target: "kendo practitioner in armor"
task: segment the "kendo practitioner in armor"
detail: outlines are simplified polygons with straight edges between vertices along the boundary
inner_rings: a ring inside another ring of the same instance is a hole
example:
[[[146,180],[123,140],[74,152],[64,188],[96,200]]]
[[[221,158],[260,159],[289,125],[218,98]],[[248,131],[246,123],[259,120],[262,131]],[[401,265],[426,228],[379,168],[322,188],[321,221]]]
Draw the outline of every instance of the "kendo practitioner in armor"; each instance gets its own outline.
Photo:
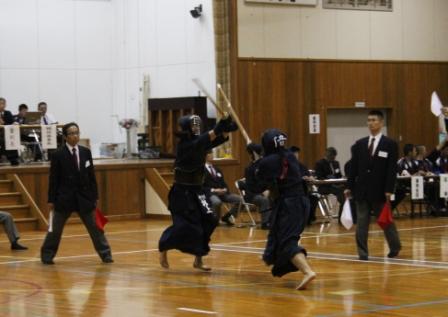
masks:
[[[277,129],[267,129],[262,136],[262,144],[265,154],[259,164],[257,175],[258,179],[269,186],[274,199],[271,220],[271,225],[265,250],[263,256],[264,262],[268,265],[273,265],[272,275],[280,277],[288,273],[300,270],[305,275],[297,287],[298,290],[306,289],[307,285],[317,276],[309,266],[306,259],[306,250],[298,244],[301,234],[306,226],[309,214],[309,202],[304,193],[299,163],[294,154],[284,147],[287,139],[286,135]]]
[[[219,222],[213,212],[203,190],[203,182],[205,170],[205,158],[208,151],[220,145],[228,140],[228,133],[239,129],[229,116],[220,120],[212,130],[201,133],[201,127],[202,123],[200,117],[196,115],[188,115],[180,118],[178,122],[181,130],[177,135],[180,139],[178,143],[174,169],[174,183],[168,195],[168,208],[172,216],[173,224],[164,231],[159,241],[160,263],[162,267],[169,268],[167,256],[168,250],[175,249],[196,256],[192,267],[205,271],[212,270],[203,264],[202,257],[208,254],[210,237]]]

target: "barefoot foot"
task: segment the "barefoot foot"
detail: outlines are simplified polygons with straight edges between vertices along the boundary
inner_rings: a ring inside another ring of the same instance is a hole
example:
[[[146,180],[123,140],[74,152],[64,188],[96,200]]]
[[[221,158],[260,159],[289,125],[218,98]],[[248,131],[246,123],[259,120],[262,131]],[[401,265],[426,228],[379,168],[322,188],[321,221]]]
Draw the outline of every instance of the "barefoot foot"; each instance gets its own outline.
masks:
[[[159,262],[161,266],[162,267],[166,269],[170,268],[169,267],[169,265],[167,257],[167,251],[162,251],[161,253],[160,251]]]
[[[311,271],[310,273],[305,274],[301,282],[297,287],[296,289],[299,290],[305,290],[307,286],[310,282],[316,278],[316,273]]]
[[[196,257],[194,263],[193,262],[193,267],[197,269],[202,271],[207,272],[211,271],[211,268],[204,265],[202,261],[202,257]]]

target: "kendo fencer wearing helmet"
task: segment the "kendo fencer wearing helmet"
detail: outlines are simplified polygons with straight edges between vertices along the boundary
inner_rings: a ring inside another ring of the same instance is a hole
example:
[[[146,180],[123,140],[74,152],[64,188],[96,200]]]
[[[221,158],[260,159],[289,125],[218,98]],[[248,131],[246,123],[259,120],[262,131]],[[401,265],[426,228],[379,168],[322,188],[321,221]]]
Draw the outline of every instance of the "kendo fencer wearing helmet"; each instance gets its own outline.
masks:
[[[168,195],[168,208],[172,216],[173,224],[164,231],[159,241],[160,263],[162,267],[169,268],[167,254],[168,250],[175,249],[196,256],[192,267],[205,271],[210,271],[210,268],[204,265],[202,259],[210,250],[209,244],[210,238],[218,223],[203,190],[203,182],[205,170],[205,163],[206,153],[213,148],[222,144],[229,139],[228,133],[238,130],[237,125],[233,122],[230,116],[221,119],[212,130],[201,133],[202,122],[198,115],[188,115],[180,118],[178,122],[181,130],[177,135],[179,139],[174,167],[174,183]]]

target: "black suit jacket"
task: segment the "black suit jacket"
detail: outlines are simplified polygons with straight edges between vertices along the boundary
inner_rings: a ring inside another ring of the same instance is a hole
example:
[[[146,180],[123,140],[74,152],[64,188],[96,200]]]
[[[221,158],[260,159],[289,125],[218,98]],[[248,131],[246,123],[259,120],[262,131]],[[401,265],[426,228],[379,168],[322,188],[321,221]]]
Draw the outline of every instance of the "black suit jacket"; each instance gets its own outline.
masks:
[[[398,149],[397,143],[393,140],[383,135],[380,140],[373,156],[371,157],[368,152],[368,145],[369,137],[358,140],[351,148],[352,155],[348,178],[348,186],[354,196],[356,201],[366,200],[371,203],[381,203],[385,201],[385,192],[393,193],[395,185],[397,169]]]
[[[203,187],[205,191],[208,195],[211,193],[211,189],[216,188],[224,188],[228,189],[228,187],[224,179],[224,176],[221,170],[215,166],[213,166],[216,172],[216,177],[212,176],[207,167],[204,167],[205,171],[204,183]]]
[[[328,179],[341,178],[342,176],[340,165],[338,161],[333,161],[331,162],[326,159],[322,159],[318,161],[317,161],[315,165],[315,173],[317,178],[320,179]],[[332,169],[330,165],[330,163],[333,167],[333,171]]]
[[[2,118],[4,122],[5,125],[9,125],[14,123],[14,118],[11,112],[7,110],[4,110],[3,113]]]
[[[98,198],[97,185],[94,170],[92,156],[89,149],[78,145],[79,151],[79,162],[80,170],[76,168],[72,155],[65,144],[52,155],[49,179],[49,183],[48,202],[55,204],[55,211],[60,212],[70,212],[74,211],[85,212],[90,212],[94,210]]]

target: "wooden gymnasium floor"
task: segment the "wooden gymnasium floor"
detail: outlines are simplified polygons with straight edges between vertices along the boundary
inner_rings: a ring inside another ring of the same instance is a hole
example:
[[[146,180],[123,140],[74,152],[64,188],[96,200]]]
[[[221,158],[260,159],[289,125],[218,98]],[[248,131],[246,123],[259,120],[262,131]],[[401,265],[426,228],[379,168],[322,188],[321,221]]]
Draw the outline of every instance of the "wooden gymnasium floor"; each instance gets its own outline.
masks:
[[[448,218],[397,219],[403,246],[400,259],[392,260],[385,258],[387,251],[382,233],[376,225],[371,226],[370,243],[371,262],[359,262],[355,256],[354,235],[335,224],[325,226],[315,225],[307,229],[302,240],[310,253],[310,263],[319,276],[306,291],[297,291],[293,288],[301,277],[300,273],[290,274],[281,279],[271,277],[269,270],[260,259],[266,235],[266,231],[237,228],[219,227],[213,237],[213,249],[205,262],[214,268],[212,273],[197,272],[191,266],[193,257],[173,251],[169,255],[171,270],[160,269],[158,262],[157,242],[162,230],[168,225],[168,221],[148,220],[110,223],[107,228],[108,238],[113,248],[115,263],[111,265],[100,264],[82,225],[67,225],[55,266],[44,266],[39,262],[38,255],[44,232],[27,232],[22,234],[22,242],[31,248],[28,252],[12,253],[5,236],[0,236],[0,316],[180,316],[352,316],[448,316]]]

